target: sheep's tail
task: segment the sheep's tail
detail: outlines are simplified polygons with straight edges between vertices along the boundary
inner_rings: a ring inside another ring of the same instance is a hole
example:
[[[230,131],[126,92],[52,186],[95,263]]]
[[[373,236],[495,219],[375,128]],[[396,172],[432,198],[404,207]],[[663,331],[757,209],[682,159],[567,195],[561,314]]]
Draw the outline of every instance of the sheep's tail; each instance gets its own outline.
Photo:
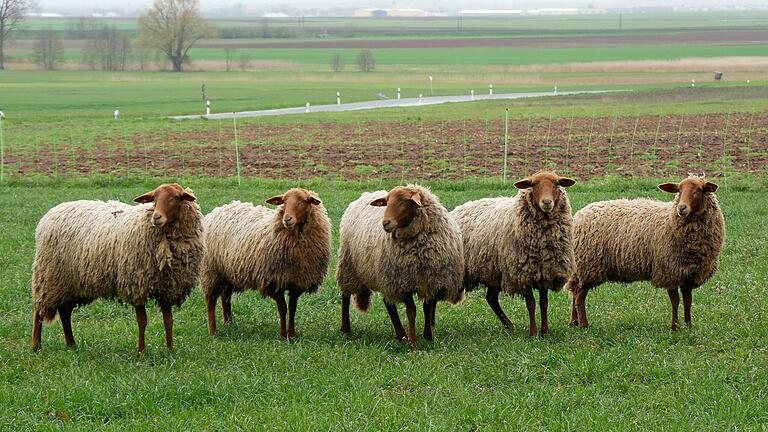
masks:
[[[366,312],[370,309],[371,303],[371,297],[372,291],[365,289],[354,295],[355,305],[358,310],[362,312]]]

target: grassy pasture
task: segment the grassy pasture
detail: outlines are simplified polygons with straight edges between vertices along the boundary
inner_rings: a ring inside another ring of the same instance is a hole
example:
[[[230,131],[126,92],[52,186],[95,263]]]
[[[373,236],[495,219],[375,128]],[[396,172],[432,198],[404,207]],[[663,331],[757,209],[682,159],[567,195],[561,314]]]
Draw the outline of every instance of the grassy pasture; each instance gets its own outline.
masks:
[[[388,319],[377,297],[371,315],[352,313],[353,336],[344,338],[338,331],[339,300],[332,269],[318,295],[303,297],[299,305],[298,340],[290,344],[278,339],[275,305],[249,292],[233,300],[235,320],[214,338],[207,336],[203,300],[197,291],[175,315],[176,352],[168,354],[162,343],[162,322],[156,309],[149,310],[148,349],[141,358],[135,358],[135,321],[132,310],[104,300],[75,312],[73,326],[80,347],[74,351],[66,350],[59,323],[44,328],[42,352],[29,353],[31,303],[29,293],[36,221],[51,207],[62,201],[87,198],[128,200],[154,186],[160,179],[60,181],[21,179],[0,185],[0,269],[0,345],[0,378],[4,383],[0,398],[0,430],[46,429],[91,430],[95,428],[151,430],[171,424],[182,429],[218,429],[225,428],[275,430],[339,429],[492,430],[511,428],[536,429],[611,429],[620,423],[631,429],[719,429],[760,430],[768,421],[768,399],[765,392],[768,337],[765,302],[768,270],[765,259],[766,231],[762,223],[768,215],[762,199],[767,185],[764,180],[748,178],[731,182],[718,193],[727,223],[727,240],[718,275],[694,293],[693,328],[670,333],[667,294],[643,284],[605,286],[589,295],[592,328],[586,331],[567,328],[569,300],[564,292],[550,296],[551,334],[544,338],[528,339],[523,300],[506,297],[501,301],[516,326],[511,332],[503,332],[480,293],[473,293],[458,307],[440,306],[434,344],[421,341],[416,352],[393,340]],[[231,181],[191,178],[180,181],[195,189],[204,211],[234,199],[260,202],[294,184],[283,181],[248,180],[239,188]],[[640,196],[670,199],[654,187],[660,180],[626,181],[607,179],[579,183],[569,191],[574,211],[595,200]],[[392,187],[392,182],[304,182],[321,195],[336,226],[347,203],[366,190]],[[510,193],[510,186],[492,182],[436,182],[430,185],[449,209],[467,200]]]

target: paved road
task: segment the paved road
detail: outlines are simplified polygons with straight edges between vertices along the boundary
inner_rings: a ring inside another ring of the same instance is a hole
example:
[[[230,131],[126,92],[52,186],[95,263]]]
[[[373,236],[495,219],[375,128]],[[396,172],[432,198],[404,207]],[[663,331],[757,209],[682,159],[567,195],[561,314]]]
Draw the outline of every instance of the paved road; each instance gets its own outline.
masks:
[[[172,116],[171,119],[176,120],[203,119],[223,119],[268,116],[324,112],[338,112],[371,109],[422,106],[449,103],[467,102],[484,100],[515,99],[550,96],[551,97],[593,93],[603,93],[609,91],[574,91],[572,92],[537,92],[497,94],[491,95],[487,94],[479,95],[440,96],[417,98],[390,99],[339,104],[321,105],[306,107],[287,108],[256,111],[249,111],[211,114],[207,115],[194,115]]]

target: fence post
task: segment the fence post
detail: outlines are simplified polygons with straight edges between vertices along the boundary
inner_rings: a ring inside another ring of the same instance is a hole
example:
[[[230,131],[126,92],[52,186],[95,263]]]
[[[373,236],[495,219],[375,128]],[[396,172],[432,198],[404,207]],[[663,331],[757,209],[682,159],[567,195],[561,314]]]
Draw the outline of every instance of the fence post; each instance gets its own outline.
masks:
[[[4,115],[2,115],[2,111],[0,111],[0,182],[4,181],[4,146],[2,126]]]
[[[505,127],[504,140],[503,171],[503,183],[506,183],[507,179],[507,172],[508,138],[508,115],[509,109],[505,107]]]
[[[234,139],[236,159],[236,167],[238,186],[242,185],[241,184],[241,172],[239,154],[238,136],[237,131],[236,115],[233,111],[233,121]]]

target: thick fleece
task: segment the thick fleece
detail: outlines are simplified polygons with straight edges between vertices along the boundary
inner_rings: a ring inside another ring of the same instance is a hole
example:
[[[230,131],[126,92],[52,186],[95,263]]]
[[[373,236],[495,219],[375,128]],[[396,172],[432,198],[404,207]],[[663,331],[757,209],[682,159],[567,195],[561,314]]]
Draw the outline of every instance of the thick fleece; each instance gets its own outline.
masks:
[[[264,296],[288,290],[311,293],[317,291],[327,273],[331,252],[331,224],[323,204],[313,205],[305,225],[294,230],[286,229],[282,222],[284,206],[280,206],[275,210],[249,203],[235,202],[216,208],[204,218],[205,237],[207,249],[201,271],[201,290],[207,299],[216,287],[229,284],[234,291],[257,290]]]
[[[144,305],[150,297],[161,304],[181,306],[194,287],[204,250],[202,234],[202,215],[196,202],[183,201],[176,222],[157,228],[150,222],[155,204],[151,203],[134,206],[114,201],[105,202],[82,200],[60,204],[49,211],[39,222],[36,232],[36,252],[33,267],[32,294],[35,305],[47,322],[55,318],[57,306],[66,304],[85,305],[97,298],[113,298],[131,305]]]
[[[386,301],[393,304],[403,302],[404,298],[415,293],[423,300],[437,299],[458,303],[463,299],[463,280],[464,257],[459,226],[449,215],[436,196],[424,187],[416,185],[406,185],[421,195],[422,210],[407,227],[388,233],[383,230],[382,223],[385,207],[370,206],[371,201],[387,196],[387,191],[366,192],[348,206],[342,217],[340,231],[340,244],[337,280],[343,294],[354,294],[358,309],[365,311],[370,305],[370,291],[380,292]]]
[[[466,267],[465,288],[469,291],[481,284],[499,288],[507,293],[521,295],[533,288],[547,288],[554,291],[559,291],[574,269],[574,260],[572,242],[572,223],[571,208],[564,188],[559,187],[560,196],[550,214],[542,212],[532,197],[532,189],[522,189],[513,197],[488,198],[469,202],[454,209],[451,213],[462,229]]]

